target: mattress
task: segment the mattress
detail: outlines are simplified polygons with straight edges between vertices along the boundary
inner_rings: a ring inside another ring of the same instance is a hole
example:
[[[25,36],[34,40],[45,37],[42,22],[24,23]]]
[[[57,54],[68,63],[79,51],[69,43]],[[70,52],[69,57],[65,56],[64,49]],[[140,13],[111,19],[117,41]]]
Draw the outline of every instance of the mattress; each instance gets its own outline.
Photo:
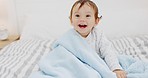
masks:
[[[4,48],[0,51],[0,78],[28,78],[29,75],[33,72],[38,70],[37,62],[38,62],[43,55],[49,52],[50,52],[51,49],[50,46],[53,41],[51,40],[38,40],[32,39],[34,40],[20,40],[12,43]]]
[[[123,37],[111,40],[111,42],[112,42],[114,47],[116,50],[118,54],[127,55],[131,56],[137,59],[145,61],[148,61],[148,35],[137,35],[135,36],[123,36]]]
[[[23,39],[14,42],[3,48],[0,52],[0,78],[28,78],[31,73],[39,70],[39,68],[37,64],[40,59],[45,55],[51,51],[51,45],[54,41],[54,39],[47,40],[39,39]],[[135,58],[143,61],[147,61],[148,63],[148,35],[139,35],[137,36],[124,36],[120,38],[112,39],[111,41],[118,55],[124,55],[131,56]]]

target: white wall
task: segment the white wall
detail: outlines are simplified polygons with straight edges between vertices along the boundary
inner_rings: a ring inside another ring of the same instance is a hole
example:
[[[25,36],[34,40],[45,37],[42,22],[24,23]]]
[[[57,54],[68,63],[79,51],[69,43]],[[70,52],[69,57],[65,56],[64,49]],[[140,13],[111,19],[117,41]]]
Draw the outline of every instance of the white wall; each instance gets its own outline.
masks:
[[[17,22],[16,17],[16,12],[14,2],[13,0],[0,0],[0,25],[6,26],[4,27],[7,28],[8,32],[9,30],[9,35],[17,35],[18,33],[18,28],[17,24],[16,20]]]
[[[4,0],[0,0],[0,26],[3,26],[1,25],[6,26],[7,26],[7,25],[8,21],[7,23],[8,19],[8,13],[6,7],[6,1]]]
[[[148,26],[148,0],[93,0],[99,7],[100,13],[103,17],[98,26],[100,28],[104,30],[107,36],[112,37],[123,35],[127,35],[144,34],[148,34],[148,30],[147,32]],[[47,16],[46,15],[50,17],[50,19],[48,23],[51,23],[51,27],[54,35],[60,35],[68,29],[70,28],[70,25],[68,17],[69,17],[69,12],[74,0],[33,0],[14,0],[15,2],[18,21],[18,25],[20,33],[22,32],[23,26],[24,26],[28,15],[30,15],[34,13],[42,13],[43,16]]]
[[[103,0],[105,1],[100,1],[100,3],[98,3],[100,7],[101,14],[103,15],[103,18],[100,25],[104,30],[108,36],[113,36],[118,35],[116,36],[123,35],[127,35],[144,34],[148,34],[148,21],[147,23],[148,19],[148,0]]]

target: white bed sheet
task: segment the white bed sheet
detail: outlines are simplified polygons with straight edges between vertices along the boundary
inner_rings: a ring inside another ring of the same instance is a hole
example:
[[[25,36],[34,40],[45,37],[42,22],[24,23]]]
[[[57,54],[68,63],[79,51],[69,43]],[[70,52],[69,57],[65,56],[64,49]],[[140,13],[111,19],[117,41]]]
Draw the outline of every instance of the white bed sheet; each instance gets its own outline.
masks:
[[[32,72],[40,70],[37,64],[37,63],[43,55],[50,52],[51,50],[50,46],[54,41],[54,39],[47,40],[31,39],[24,39],[17,41],[10,44],[4,48],[0,51],[0,78],[28,78],[28,77]],[[114,47],[118,54],[126,55],[134,57],[134,58],[142,60],[148,62],[148,35],[140,35],[136,36],[124,37],[120,38],[111,40],[111,43],[112,41]]]
[[[27,39],[29,40],[21,40],[14,42],[3,48],[0,52],[0,78],[28,78],[29,75],[33,72],[38,70],[37,62],[38,62],[43,55],[49,52],[50,52],[51,49],[50,46],[54,40],[43,40],[31,39],[33,40]]]
[[[117,54],[128,55],[134,57],[134,58],[148,62],[148,36],[146,33],[145,35],[141,35],[129,36],[124,36],[124,37],[112,40],[110,41],[114,44],[113,45],[117,51],[119,53]]]

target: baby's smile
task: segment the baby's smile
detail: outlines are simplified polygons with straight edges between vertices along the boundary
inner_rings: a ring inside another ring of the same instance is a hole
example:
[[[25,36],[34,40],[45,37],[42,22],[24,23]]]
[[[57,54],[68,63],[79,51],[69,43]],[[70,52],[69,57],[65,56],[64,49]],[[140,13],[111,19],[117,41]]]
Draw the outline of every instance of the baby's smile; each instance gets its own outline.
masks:
[[[84,24],[82,24],[77,25],[81,28],[86,28],[88,26]]]

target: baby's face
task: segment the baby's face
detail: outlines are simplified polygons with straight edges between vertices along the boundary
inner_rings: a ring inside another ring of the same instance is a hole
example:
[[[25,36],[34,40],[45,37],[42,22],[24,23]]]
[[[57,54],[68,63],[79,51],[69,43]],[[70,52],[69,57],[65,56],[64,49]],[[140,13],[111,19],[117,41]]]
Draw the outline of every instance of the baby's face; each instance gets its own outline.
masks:
[[[98,23],[96,19],[95,21],[95,18],[94,13],[95,15],[93,8],[88,5],[86,3],[79,9],[80,4],[76,5],[73,10],[72,15],[72,21],[71,22],[74,27],[75,30],[79,33],[80,33],[81,36],[86,37],[87,37],[87,36],[91,31],[94,26],[96,26],[97,22]]]

